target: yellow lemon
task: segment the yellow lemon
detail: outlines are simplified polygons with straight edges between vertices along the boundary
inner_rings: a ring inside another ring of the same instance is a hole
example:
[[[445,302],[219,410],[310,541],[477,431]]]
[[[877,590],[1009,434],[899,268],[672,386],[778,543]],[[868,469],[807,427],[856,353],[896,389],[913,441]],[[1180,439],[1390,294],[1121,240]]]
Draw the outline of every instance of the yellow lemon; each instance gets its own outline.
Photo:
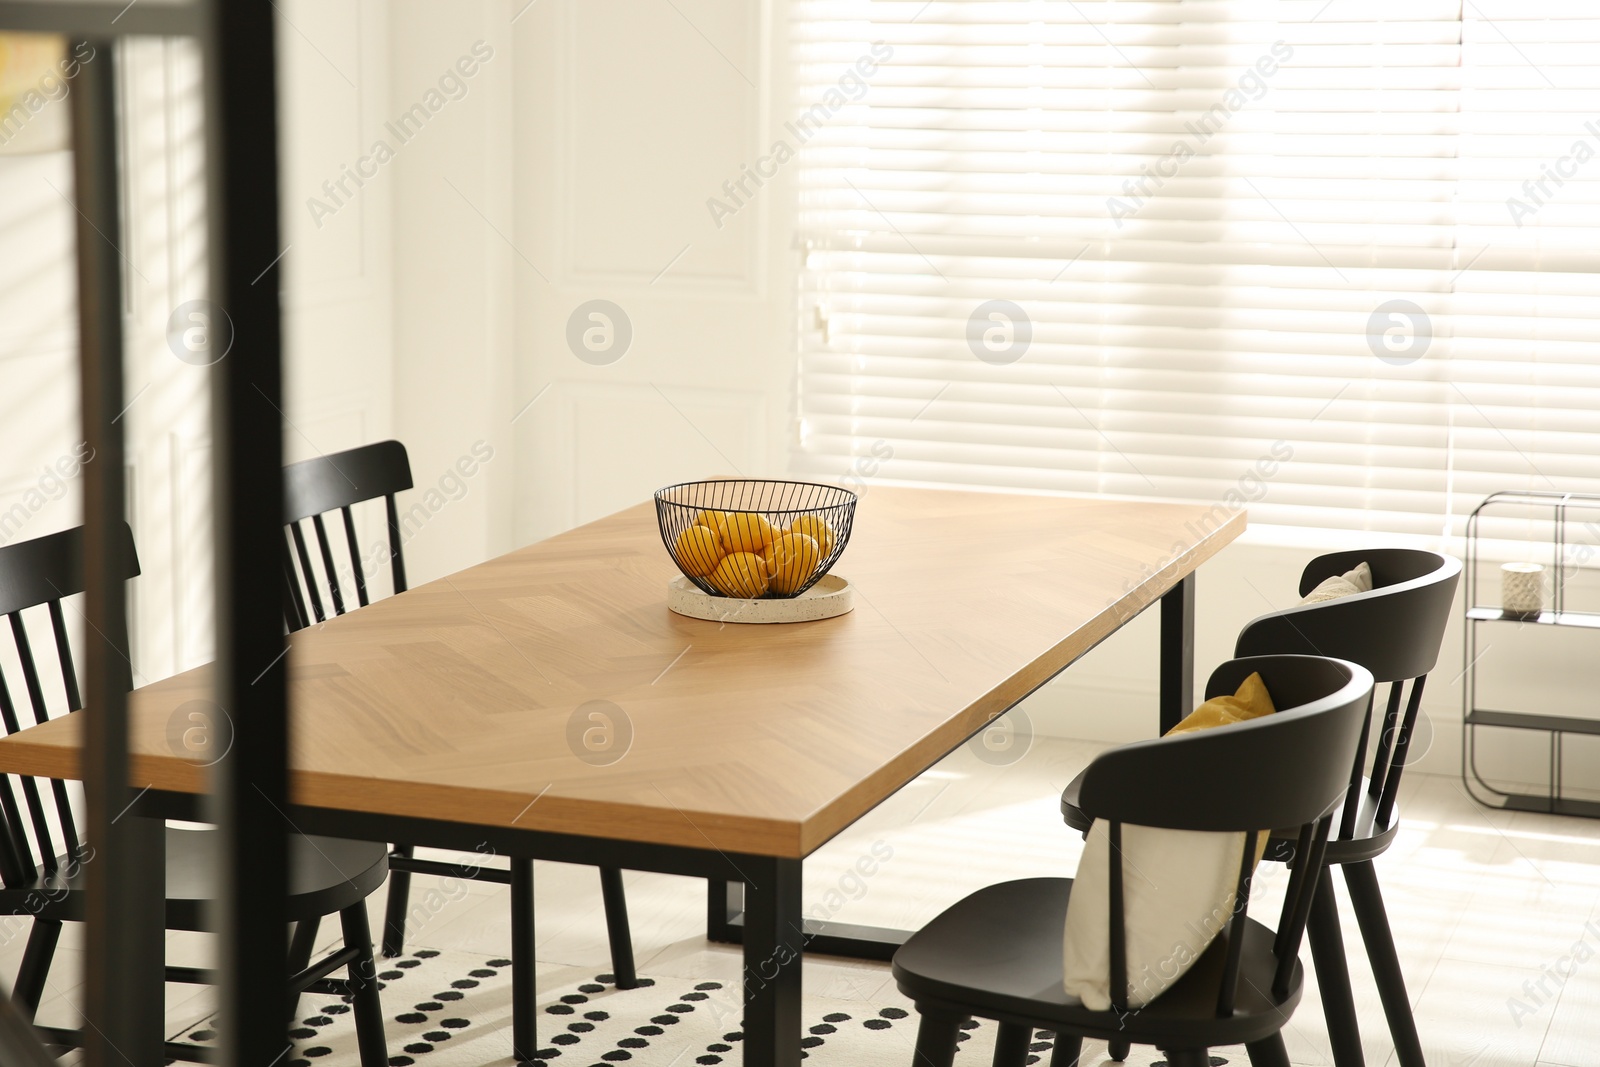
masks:
[[[722,513],[722,524],[717,528],[723,542],[731,552],[761,553],[774,539],[781,532],[760,514],[749,512]]]
[[[727,596],[745,598],[758,597],[766,591],[768,584],[764,562],[760,556],[751,552],[732,552],[723,558],[717,565],[708,580],[720,592]]]
[[[730,513],[723,511],[705,510],[697,513],[693,524],[717,531],[720,535]]]
[[[822,558],[818,542],[806,534],[786,533],[776,538],[763,555],[773,591],[785,595],[792,594],[808,581],[815,572]]]
[[[712,573],[724,554],[720,538],[716,531],[701,525],[693,525],[684,530],[677,538],[675,544],[675,558],[686,575],[693,577],[703,577]]]
[[[798,516],[788,527],[786,532],[805,535],[816,540],[822,558],[826,558],[832,553],[835,542],[835,533],[826,520],[819,516],[811,514]]]

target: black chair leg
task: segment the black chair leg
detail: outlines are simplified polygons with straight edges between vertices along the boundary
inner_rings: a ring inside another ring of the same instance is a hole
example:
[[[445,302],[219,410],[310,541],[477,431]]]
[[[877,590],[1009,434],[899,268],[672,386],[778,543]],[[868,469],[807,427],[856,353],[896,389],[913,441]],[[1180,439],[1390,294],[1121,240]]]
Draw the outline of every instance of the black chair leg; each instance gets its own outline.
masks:
[[[1054,1041],[1054,1046],[1049,1067],[1078,1067],[1082,1050],[1082,1037],[1078,1035],[1068,1035],[1057,1031]]]
[[[1290,1067],[1290,1060],[1280,1031],[1268,1038],[1247,1045],[1247,1051],[1252,1067]]]
[[[58,921],[34,919],[12,995],[15,1003],[30,1022],[35,1017],[41,1000],[48,973],[61,932],[62,924]]]
[[[1307,929],[1329,1034],[1334,1063],[1338,1067],[1364,1067],[1364,1057],[1335,898],[1333,894],[1333,882],[1326,869],[1318,879],[1308,920]]]
[[[304,971],[309,966],[321,920],[319,916],[296,923],[292,937],[289,953],[289,972],[292,977]],[[291,993],[289,1000],[289,1013],[291,1020],[298,1014],[299,993]]]
[[[1108,1056],[1112,1061],[1123,1062],[1131,1052],[1131,1041],[1119,1037],[1108,1040]]]
[[[377,973],[365,903],[361,902],[339,912],[346,948],[356,948],[361,955],[347,967],[361,1067],[389,1067]]]
[[[1033,1034],[1033,1027],[1013,1023],[999,1023],[992,1061],[993,1067],[1025,1067]]]
[[[1169,1049],[1164,1051],[1169,1067],[1209,1067],[1210,1059],[1208,1049]]]
[[[957,1048],[960,1024],[965,1021],[965,1017],[947,1013],[922,1011],[914,1054],[914,1067],[952,1067]]]
[[[1400,1067],[1425,1067],[1425,1062],[1410,1003],[1373,863],[1368,861],[1343,865],[1347,885],[1390,1029]]]
[[[382,953],[386,957],[394,957],[402,954],[405,935],[405,925],[409,904],[410,872],[396,869],[391,865],[389,876]],[[413,857],[414,847],[409,845],[395,845],[390,855],[408,859]]]
[[[599,869],[615,984],[618,989],[633,989],[638,987],[638,982],[621,869],[603,867]]]

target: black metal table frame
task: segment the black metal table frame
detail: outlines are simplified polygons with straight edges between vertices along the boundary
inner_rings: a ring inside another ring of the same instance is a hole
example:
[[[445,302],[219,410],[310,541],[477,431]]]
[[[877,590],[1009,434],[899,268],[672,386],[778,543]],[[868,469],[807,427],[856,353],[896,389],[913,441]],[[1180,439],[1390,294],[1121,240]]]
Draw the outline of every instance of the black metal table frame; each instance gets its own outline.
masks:
[[[707,879],[708,883],[708,940],[743,946],[744,1054],[747,1067],[798,1067],[801,1054],[801,962],[805,952],[887,962],[910,932],[804,919],[801,911],[802,859],[724,852],[717,849],[641,842],[294,805],[288,810],[286,831],[379,841],[402,840],[424,846],[471,852],[491,849],[531,875],[531,859],[615,867]],[[1160,720],[1165,731],[1192,707],[1194,576],[1191,572],[1161,597],[1161,671]],[[536,997],[527,994],[534,980],[534,929],[513,927],[509,954],[513,960],[513,1046],[518,1061],[537,1062]],[[148,790],[129,814],[153,826],[163,819],[203,819],[205,796]],[[162,837],[158,831],[138,835],[159,851]],[[146,848],[143,860],[159,868]]]

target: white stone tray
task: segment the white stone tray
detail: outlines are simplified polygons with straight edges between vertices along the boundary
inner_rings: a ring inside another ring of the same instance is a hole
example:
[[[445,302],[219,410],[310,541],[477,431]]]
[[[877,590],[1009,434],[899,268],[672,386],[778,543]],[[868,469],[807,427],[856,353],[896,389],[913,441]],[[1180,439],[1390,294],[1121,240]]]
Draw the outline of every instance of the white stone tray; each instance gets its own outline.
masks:
[[[708,595],[680,574],[669,583],[668,606],[673,612],[692,618],[719,622],[760,624],[817,621],[845,614],[853,609],[853,588],[845,578],[830,572],[800,596],[787,599],[746,599]]]

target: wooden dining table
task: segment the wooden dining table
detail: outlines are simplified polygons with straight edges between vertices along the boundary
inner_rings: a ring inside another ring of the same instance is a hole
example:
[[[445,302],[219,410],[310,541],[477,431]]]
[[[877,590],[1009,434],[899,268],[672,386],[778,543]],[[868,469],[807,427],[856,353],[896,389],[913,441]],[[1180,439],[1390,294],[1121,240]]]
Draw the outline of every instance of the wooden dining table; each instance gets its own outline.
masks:
[[[834,570],[854,587],[854,610],[835,619],[784,625],[751,625],[679,617],[665,605],[675,567],[663,547],[653,506],[643,503],[287,636],[287,655],[258,669],[287,671],[291,716],[290,800],[284,830],[687,875],[708,880],[708,937],[743,943],[744,1063],[795,1067],[801,1060],[801,970],[804,951],[887,959],[906,933],[803,920],[800,879],[805,858],[1151,605],[1160,602],[1160,723],[1168,726],[1192,708],[1194,571],[1244,530],[1246,515],[1231,508],[877,486],[861,494],[850,542]],[[203,816],[209,764],[226,758],[227,730],[211,729],[205,745],[177,741],[197,708],[213,707],[211,670],[205,666],[136,689],[130,699],[131,783],[143,792],[128,817],[152,821]],[[73,713],[0,741],[0,772],[79,778],[83,713]],[[515,930],[514,1055],[530,1060],[538,1049],[532,985],[532,930]]]

